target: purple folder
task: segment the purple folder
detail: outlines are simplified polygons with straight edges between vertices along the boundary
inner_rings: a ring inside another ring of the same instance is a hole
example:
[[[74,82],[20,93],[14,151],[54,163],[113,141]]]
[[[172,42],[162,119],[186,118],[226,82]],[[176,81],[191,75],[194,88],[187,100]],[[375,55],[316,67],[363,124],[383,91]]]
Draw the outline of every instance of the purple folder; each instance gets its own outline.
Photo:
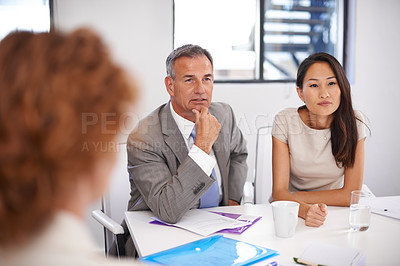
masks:
[[[252,221],[251,224],[244,226],[235,228],[225,229],[221,230],[215,233],[226,233],[237,234],[241,234],[245,231],[255,223],[261,219],[261,216],[259,216]],[[236,214],[219,212],[210,211],[213,213],[217,214],[233,219],[237,219],[242,215],[240,214]],[[148,223],[155,224],[168,226],[172,226],[174,225],[169,225],[165,223],[161,222],[157,220],[153,220]]]

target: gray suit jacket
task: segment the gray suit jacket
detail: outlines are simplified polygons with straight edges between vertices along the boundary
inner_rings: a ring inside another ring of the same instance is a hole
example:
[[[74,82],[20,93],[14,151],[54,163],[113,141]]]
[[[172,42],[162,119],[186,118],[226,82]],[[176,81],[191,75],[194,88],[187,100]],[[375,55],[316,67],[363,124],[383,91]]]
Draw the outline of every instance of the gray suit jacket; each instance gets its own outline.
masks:
[[[131,134],[128,139],[128,168],[131,186],[131,198],[128,205],[128,210],[142,210],[149,209],[162,220],[171,223],[178,222],[188,210],[197,206],[201,197],[215,181],[213,177],[205,174],[202,170],[188,155],[188,150],[184,140],[171,114],[169,102],[158,108],[140,122],[138,126]],[[240,202],[242,196],[248,168],[246,163],[247,155],[246,143],[240,130],[237,126],[232,109],[229,105],[222,103],[212,103],[209,109],[210,113],[215,116],[221,125],[221,130],[213,148],[221,174],[223,197],[221,205],[228,205],[228,199]]]
[[[186,212],[197,205],[201,197],[215,180],[211,177],[206,175],[200,168],[188,155],[188,150],[184,140],[171,114],[169,103],[159,107],[148,116],[142,120],[128,138],[128,168],[131,186],[131,198],[128,205],[128,210],[144,210],[149,209],[162,220],[172,223],[178,222]],[[246,143],[236,123],[233,112],[229,105],[222,103],[212,103],[209,109],[210,113],[216,117],[221,125],[221,130],[213,148],[221,174],[223,193],[222,205],[228,205],[228,200],[230,199],[240,202],[247,173],[247,152]],[[125,222],[123,222],[125,233],[123,237],[118,240],[120,249],[125,256],[137,257],[135,247]],[[110,254],[117,255],[115,242],[110,250]]]

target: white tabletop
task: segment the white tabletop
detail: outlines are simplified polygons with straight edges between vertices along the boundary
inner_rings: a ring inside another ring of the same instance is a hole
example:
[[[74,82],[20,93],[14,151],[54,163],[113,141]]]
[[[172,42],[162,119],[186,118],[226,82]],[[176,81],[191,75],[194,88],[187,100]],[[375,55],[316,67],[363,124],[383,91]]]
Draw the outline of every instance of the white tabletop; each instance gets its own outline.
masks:
[[[264,265],[270,261],[276,261],[280,264],[293,264],[293,257],[298,257],[310,243],[324,243],[359,249],[367,256],[366,265],[400,265],[400,220],[382,216],[372,213],[370,226],[368,230],[363,232],[354,232],[349,229],[349,208],[343,207],[328,207],[328,216],[323,226],[316,228],[306,226],[303,219],[299,219],[294,238],[280,238],[275,236],[271,205],[267,204],[261,205],[247,205],[213,208],[209,209],[225,212],[260,216],[264,217],[240,235],[232,234],[224,234],[224,236],[279,251],[279,256],[264,261],[259,265]],[[194,233],[178,228],[153,224],[149,224],[154,213],[148,211],[138,211],[134,212],[126,212],[125,215],[128,227],[138,251],[139,256],[146,256],[170,248],[203,238],[205,238]],[[390,197],[400,203],[400,196]]]

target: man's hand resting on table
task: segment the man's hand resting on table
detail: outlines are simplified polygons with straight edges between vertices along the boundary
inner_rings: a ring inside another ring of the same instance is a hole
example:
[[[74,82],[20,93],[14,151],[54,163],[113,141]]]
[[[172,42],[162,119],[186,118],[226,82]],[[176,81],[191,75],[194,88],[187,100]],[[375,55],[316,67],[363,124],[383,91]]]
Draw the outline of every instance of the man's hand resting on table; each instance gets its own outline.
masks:
[[[236,206],[241,205],[239,203],[233,200],[229,200],[229,206]]]

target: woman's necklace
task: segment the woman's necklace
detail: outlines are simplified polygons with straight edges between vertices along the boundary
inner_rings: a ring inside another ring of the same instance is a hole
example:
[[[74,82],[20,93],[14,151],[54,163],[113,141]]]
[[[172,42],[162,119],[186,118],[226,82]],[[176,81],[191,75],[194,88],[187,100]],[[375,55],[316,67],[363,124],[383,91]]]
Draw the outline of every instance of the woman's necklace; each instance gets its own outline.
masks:
[[[324,134],[323,139],[326,140],[327,140],[327,136],[330,131],[328,131]]]
[[[316,126],[316,124],[317,124],[315,119],[314,118],[315,122],[315,123],[313,123],[313,121],[311,118],[310,112],[311,111],[307,110],[308,117],[308,121],[309,127],[317,130],[322,130],[327,131],[324,134],[323,139],[326,140],[328,139],[328,136],[327,136],[330,132],[330,130],[325,130],[330,128],[320,128]],[[315,126],[313,125],[314,124],[315,124]]]

